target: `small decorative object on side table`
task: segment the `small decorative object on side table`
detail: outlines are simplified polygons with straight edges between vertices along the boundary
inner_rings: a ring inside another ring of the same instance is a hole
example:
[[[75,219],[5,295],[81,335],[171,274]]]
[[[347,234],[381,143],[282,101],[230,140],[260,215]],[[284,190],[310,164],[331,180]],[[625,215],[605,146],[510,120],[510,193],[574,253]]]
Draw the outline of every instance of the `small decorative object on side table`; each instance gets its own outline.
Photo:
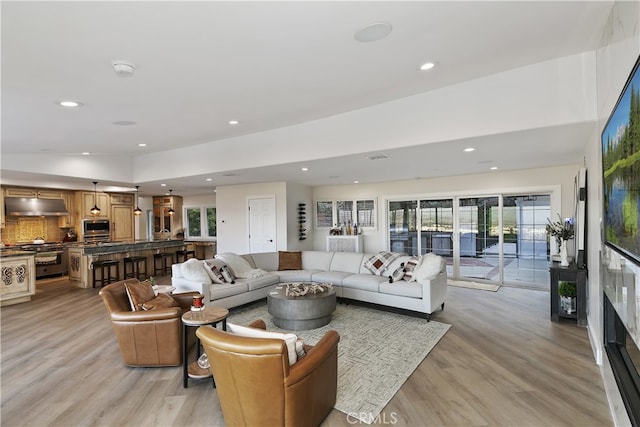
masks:
[[[567,240],[573,239],[574,233],[574,222],[573,218],[567,218],[563,220],[558,214],[559,221],[554,223],[549,218],[546,226],[546,230],[548,234],[556,238],[559,244],[560,260],[560,265],[563,267],[569,267],[569,262],[567,254]]]
[[[190,364],[188,363],[187,350],[187,333],[188,327],[199,327],[205,325],[210,325],[214,327],[222,321],[222,327],[226,332],[226,320],[229,312],[226,308],[218,307],[206,307],[202,310],[192,311],[188,311],[182,315],[183,331],[183,387],[188,388],[188,379],[192,378],[196,379],[212,377],[210,371],[204,370],[198,363],[201,353],[199,340],[196,336],[196,361]],[[215,378],[212,385],[215,387]]]

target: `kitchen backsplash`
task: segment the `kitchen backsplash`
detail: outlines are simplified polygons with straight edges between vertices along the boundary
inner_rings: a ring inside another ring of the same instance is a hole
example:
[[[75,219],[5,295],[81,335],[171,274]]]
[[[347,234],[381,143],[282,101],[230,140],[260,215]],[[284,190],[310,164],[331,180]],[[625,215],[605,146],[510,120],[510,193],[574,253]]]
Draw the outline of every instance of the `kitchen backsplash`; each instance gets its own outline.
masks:
[[[66,230],[59,229],[58,217],[6,217],[5,228],[1,230],[1,241],[5,244],[27,243],[32,241],[37,237],[42,237],[48,242],[57,242],[63,240]]]

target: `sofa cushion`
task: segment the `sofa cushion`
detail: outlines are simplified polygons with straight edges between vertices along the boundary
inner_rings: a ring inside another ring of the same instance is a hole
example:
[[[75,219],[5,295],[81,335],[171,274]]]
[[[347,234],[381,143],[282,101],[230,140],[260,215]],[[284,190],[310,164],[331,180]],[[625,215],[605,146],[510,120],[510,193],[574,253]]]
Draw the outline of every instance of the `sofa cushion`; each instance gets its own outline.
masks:
[[[391,252],[385,251],[380,251],[378,253],[365,258],[364,266],[373,274],[383,276],[388,267],[394,260],[400,256],[399,254]]]
[[[248,289],[249,291],[266,287],[274,285],[278,283],[279,279],[278,275],[271,273],[267,273],[259,277],[248,279],[243,279],[243,281],[247,283]]]
[[[125,288],[127,295],[129,299],[130,305],[132,311],[138,311],[142,310],[141,305],[146,302],[151,300],[156,297],[155,293],[151,284],[149,280],[146,280],[142,282],[133,283],[125,282]]]
[[[279,258],[278,269],[279,271],[290,270],[302,270],[302,255],[300,251],[295,252],[285,251],[279,251]]]
[[[289,282],[308,282],[312,281],[312,275],[321,271],[316,269],[307,269],[305,270],[296,270],[274,271],[273,273],[278,275],[279,281],[284,283]]]
[[[222,273],[222,269],[225,265],[223,261],[216,259],[208,259],[203,261],[204,266],[211,279],[213,283],[219,283],[217,284],[225,283],[224,277]]]
[[[364,254],[360,253],[346,252],[335,252],[331,262],[329,270],[334,271],[354,273],[359,273],[363,258],[364,258]]]
[[[142,309],[146,311],[159,309],[163,308],[174,307],[180,307],[179,303],[171,296],[165,293],[159,293],[156,297],[140,305]]]
[[[264,253],[256,253],[249,255],[252,259],[254,267],[262,269],[266,271],[274,271],[278,270],[278,264],[279,256],[278,252],[268,252]]]
[[[212,301],[223,298],[231,296],[240,294],[248,291],[248,287],[247,283],[243,282],[237,282],[233,284],[229,283],[221,284],[214,284],[210,285],[210,297]]]
[[[343,279],[342,284],[343,288],[347,288],[358,289],[373,292],[378,292],[379,286],[380,284],[385,282],[388,280],[387,278],[370,274],[365,274],[359,273],[357,274],[352,274],[348,276]]]
[[[334,252],[316,251],[302,251],[302,270],[317,270],[326,271],[330,270],[331,261],[334,255]]]
[[[181,271],[183,277],[189,280],[196,281],[202,283],[209,283],[212,281],[211,278],[207,272],[202,261],[195,258],[191,258],[185,262],[181,264]]]
[[[383,294],[388,294],[421,299],[422,297],[422,285],[414,281],[414,282],[399,281],[399,282],[390,283],[386,282],[379,285],[379,292]]]
[[[244,278],[248,276],[253,268],[249,262],[241,256],[234,253],[226,253],[216,254],[215,258],[223,261],[232,271],[234,276],[240,278]]]
[[[233,334],[245,337],[258,338],[273,338],[282,340],[285,342],[288,354],[289,365],[293,365],[297,360],[297,352],[296,347],[297,335],[290,333],[285,333],[266,331],[261,329],[242,326],[231,323],[227,323],[227,330]]]
[[[312,275],[312,282],[332,284],[332,285],[341,286],[344,278],[351,275],[352,273],[345,272],[331,271],[321,271]]]

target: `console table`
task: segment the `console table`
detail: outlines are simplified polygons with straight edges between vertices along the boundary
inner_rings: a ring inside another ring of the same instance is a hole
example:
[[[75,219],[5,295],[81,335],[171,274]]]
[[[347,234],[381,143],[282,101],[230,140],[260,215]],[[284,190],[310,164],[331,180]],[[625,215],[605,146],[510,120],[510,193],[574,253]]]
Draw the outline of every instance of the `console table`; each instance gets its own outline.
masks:
[[[550,268],[550,273],[551,287],[550,291],[551,321],[559,321],[560,318],[576,319],[578,326],[586,326],[586,284],[587,270],[582,268],[577,268],[576,264],[572,263],[567,267],[563,267],[557,262],[553,262]],[[569,314],[562,311],[559,306],[560,298],[558,294],[559,281],[572,282],[576,284],[577,294],[576,308],[577,310],[575,314]]]

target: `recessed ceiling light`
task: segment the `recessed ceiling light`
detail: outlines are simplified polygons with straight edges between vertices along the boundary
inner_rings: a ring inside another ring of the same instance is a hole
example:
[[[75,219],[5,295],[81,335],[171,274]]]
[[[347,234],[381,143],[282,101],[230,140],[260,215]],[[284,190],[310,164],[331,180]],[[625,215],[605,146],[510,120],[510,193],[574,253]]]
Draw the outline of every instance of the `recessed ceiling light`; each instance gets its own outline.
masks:
[[[229,123],[229,125],[238,125],[239,123],[239,121],[237,120],[231,120],[227,123]]]
[[[64,107],[71,108],[79,107],[79,106],[83,105],[83,104],[77,101],[69,100],[65,100],[57,102],[59,105]]]
[[[491,170],[496,170],[499,168],[496,166],[494,166],[489,169]]]
[[[358,184],[359,182],[360,181],[356,180],[352,182],[355,184]]]
[[[426,71],[432,69],[436,66],[436,63],[432,62],[424,62],[419,68],[420,71]]]
[[[475,148],[471,147],[467,147],[469,148],[466,148],[462,151],[467,152],[471,152],[475,151]]]
[[[212,180],[212,178],[206,178],[206,181],[211,182]]]
[[[306,167],[301,168],[302,171],[306,171],[310,170]]]
[[[384,38],[389,35],[392,30],[392,26],[388,23],[373,23],[365,26],[356,31],[354,35],[355,40],[362,42],[371,42],[380,40]]]
[[[83,152],[80,154],[85,155],[90,155],[90,152]]]
[[[161,185],[161,187],[165,187],[168,185],[163,183],[159,185]]]
[[[139,143],[138,146],[141,147],[145,147],[148,145],[145,143]]]

